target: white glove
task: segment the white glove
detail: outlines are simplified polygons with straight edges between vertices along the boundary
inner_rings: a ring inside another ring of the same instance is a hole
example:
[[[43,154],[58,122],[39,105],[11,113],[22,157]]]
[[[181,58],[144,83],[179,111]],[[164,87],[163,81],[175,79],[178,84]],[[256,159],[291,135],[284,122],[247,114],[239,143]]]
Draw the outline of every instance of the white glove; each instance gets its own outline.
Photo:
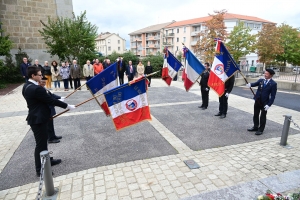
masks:
[[[116,61],[117,62],[120,60],[117,58]]]
[[[246,86],[246,87],[250,88],[251,87],[251,83],[247,83]]]
[[[227,99],[229,97],[229,93],[226,93],[225,96]]]
[[[57,100],[60,100],[58,101],[64,102],[66,100],[63,98]]]
[[[60,98],[65,100],[65,97],[62,97]]]
[[[69,103],[67,108],[71,110],[75,109],[77,107],[74,105],[69,105]]]
[[[209,88],[205,88],[206,91],[209,91]]]
[[[264,106],[265,111],[267,111],[270,107],[267,105]]]

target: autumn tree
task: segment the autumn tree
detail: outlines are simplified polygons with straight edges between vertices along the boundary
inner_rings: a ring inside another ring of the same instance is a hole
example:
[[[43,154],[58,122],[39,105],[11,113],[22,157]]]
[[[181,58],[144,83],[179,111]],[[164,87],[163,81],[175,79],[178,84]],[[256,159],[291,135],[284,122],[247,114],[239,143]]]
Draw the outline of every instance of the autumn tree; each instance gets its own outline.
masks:
[[[264,24],[261,31],[257,33],[258,38],[256,46],[257,48],[257,52],[259,59],[260,62],[264,64],[269,63],[275,60],[276,56],[284,52],[284,50],[282,46],[281,45],[281,36],[279,30],[276,26],[275,24],[267,23],[269,24]]]
[[[293,27],[283,23],[278,28],[281,40],[280,39],[280,44],[282,47],[284,51],[276,56],[276,60],[284,63],[285,67],[287,62],[292,64],[295,65],[299,65],[300,63],[300,34],[299,29],[293,28]]]
[[[85,62],[86,58],[93,58],[95,55],[94,49],[96,48],[95,40],[97,36],[97,27],[86,20],[86,13],[85,11],[78,16],[73,13],[73,18],[62,18],[52,19],[48,16],[48,22],[47,24],[42,21],[43,26],[42,30],[39,31],[48,47],[48,52],[52,55],[57,55],[60,60],[65,60],[80,59],[81,63]]]
[[[199,39],[194,49],[194,50],[196,54],[201,56],[201,59],[206,61],[204,62],[207,62],[212,63],[214,58],[215,52],[215,38],[220,38],[224,43],[227,35],[226,28],[224,22],[224,15],[225,15],[227,11],[226,10],[222,10],[220,11],[214,11],[215,14],[209,14],[211,18],[211,19],[203,23],[204,30],[199,33]]]
[[[241,57],[245,56],[250,53],[255,52],[256,35],[252,35],[251,33],[251,29],[247,27],[244,26],[244,22],[239,22],[239,24],[233,28],[233,29],[230,33],[227,39],[229,40],[226,44],[226,46],[231,54],[234,60],[238,63],[238,61]]]

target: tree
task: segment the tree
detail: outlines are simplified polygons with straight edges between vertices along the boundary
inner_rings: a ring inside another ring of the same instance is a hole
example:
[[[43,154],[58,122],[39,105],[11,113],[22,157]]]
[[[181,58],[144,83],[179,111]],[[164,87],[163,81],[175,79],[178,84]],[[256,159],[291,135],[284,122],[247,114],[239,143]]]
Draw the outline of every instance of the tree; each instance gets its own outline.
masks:
[[[277,28],[275,24],[269,24],[264,24],[261,31],[259,32],[258,33],[258,40],[256,45],[257,49],[257,53],[259,57],[259,61],[264,64],[272,62],[276,57],[276,55],[283,53],[284,50],[282,46],[280,45],[281,41],[280,33]]]
[[[95,41],[97,34],[97,27],[86,20],[86,11],[77,16],[73,13],[73,18],[63,18],[61,17],[53,20],[48,16],[48,24],[46,24],[42,21],[43,26],[42,30],[39,30],[45,42],[48,47],[48,51],[46,51],[52,55],[57,55],[60,60],[65,60],[80,59],[81,63],[85,63],[85,57],[94,57],[94,50],[96,46]]]
[[[295,65],[299,65],[300,63],[300,39],[299,35],[300,35],[299,29],[293,28],[293,27],[283,23],[278,28],[281,40],[280,39],[280,44],[283,48],[284,49],[283,53],[279,54],[276,56],[276,60],[284,63],[285,67],[287,62],[292,64]]]
[[[153,68],[153,72],[158,71],[160,71],[151,77],[161,77],[161,70],[163,66],[164,59],[163,56],[150,55],[146,57],[142,60],[142,64],[143,62],[144,66],[147,66],[147,62],[150,61],[151,65]]]
[[[214,15],[209,14],[212,18],[204,23],[203,25],[205,28],[204,32],[203,30],[199,35],[200,39],[197,43],[194,50],[196,54],[200,55],[202,58],[206,62],[212,63],[214,58],[215,52],[215,43],[214,39],[217,38],[221,39],[224,43],[227,35],[226,28],[224,22],[224,15],[225,15],[227,11],[226,10],[222,10],[220,11],[214,11]]]
[[[181,63],[183,55],[182,51],[179,51],[178,55],[176,57]]]
[[[239,24],[233,28],[227,39],[229,39],[229,40],[226,45],[234,60],[238,63],[238,60],[242,57],[252,52],[255,52],[256,46],[255,48],[256,39],[256,35],[252,35],[251,33],[251,29],[247,27],[244,26],[244,22],[239,22]]]
[[[0,56],[9,56],[11,47],[12,47],[12,42],[9,38],[9,35],[3,36],[3,32],[4,32],[0,27]],[[0,26],[1,28],[1,24],[0,22]]]

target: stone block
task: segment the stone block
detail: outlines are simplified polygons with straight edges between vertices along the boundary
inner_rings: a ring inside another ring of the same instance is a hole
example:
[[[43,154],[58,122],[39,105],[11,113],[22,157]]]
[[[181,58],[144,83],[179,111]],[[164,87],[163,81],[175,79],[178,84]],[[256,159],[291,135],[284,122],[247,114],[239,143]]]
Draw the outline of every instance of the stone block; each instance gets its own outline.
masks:
[[[49,6],[49,4],[48,3],[38,2],[36,3],[36,7],[44,8],[48,8]]]
[[[11,36],[10,39],[12,41],[15,43],[19,43],[19,37],[17,37]]]
[[[10,26],[21,26],[21,21],[19,20],[10,20]]]
[[[7,6],[3,4],[0,4],[0,10],[2,11],[6,11],[7,9],[6,8]]]
[[[28,1],[27,2],[27,6],[32,7],[36,7],[36,2]]]
[[[13,12],[15,12],[15,5],[6,5],[6,11]]]
[[[18,4],[18,0],[3,0],[3,4],[13,5],[17,5]]]
[[[22,26],[25,27],[29,27],[29,21],[24,21],[23,19],[22,24]]]
[[[38,21],[30,21],[30,27],[40,27],[41,25],[42,24]]]
[[[37,47],[38,49],[37,44],[25,44],[25,49],[37,49]]]
[[[31,13],[32,8],[30,7],[23,7],[23,12],[27,13]]]

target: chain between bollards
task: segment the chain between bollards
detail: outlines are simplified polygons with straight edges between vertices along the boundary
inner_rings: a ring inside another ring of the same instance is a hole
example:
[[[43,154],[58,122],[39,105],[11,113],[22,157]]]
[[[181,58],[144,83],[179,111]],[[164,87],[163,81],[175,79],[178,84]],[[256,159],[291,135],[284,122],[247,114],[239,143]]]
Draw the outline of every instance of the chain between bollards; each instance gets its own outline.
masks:
[[[292,116],[288,115],[284,115],[285,118],[283,126],[282,134],[280,144],[281,146],[285,146],[287,145],[287,141],[290,125],[290,124]]]

